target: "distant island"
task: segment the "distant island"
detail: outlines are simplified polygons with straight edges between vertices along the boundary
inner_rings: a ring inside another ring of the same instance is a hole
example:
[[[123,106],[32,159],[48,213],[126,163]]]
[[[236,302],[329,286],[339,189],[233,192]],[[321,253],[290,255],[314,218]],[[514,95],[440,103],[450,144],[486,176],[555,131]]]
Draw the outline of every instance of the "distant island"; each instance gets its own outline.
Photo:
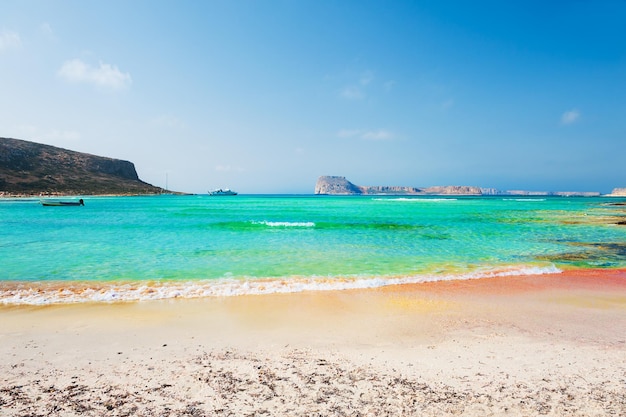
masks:
[[[314,193],[317,194],[342,195],[377,194],[404,195],[421,195],[426,194],[437,195],[441,194],[450,195],[482,195],[480,187],[466,186],[442,186],[422,188],[398,186],[359,186],[352,183],[342,176],[320,176],[317,181]]]
[[[393,186],[360,186],[352,183],[342,176],[320,176],[317,181],[315,187],[314,194],[337,195],[451,195],[466,195],[470,196],[483,195],[537,196],[583,196],[587,197],[594,196],[599,196],[602,194],[598,192],[562,191],[536,191],[514,190],[499,190],[492,188],[483,188],[475,186],[441,186],[419,187]],[[616,188],[609,196],[626,196],[626,188]]]
[[[10,138],[0,138],[0,196],[65,195],[127,195],[160,194],[165,190],[140,180],[132,162],[77,152],[43,144]]]

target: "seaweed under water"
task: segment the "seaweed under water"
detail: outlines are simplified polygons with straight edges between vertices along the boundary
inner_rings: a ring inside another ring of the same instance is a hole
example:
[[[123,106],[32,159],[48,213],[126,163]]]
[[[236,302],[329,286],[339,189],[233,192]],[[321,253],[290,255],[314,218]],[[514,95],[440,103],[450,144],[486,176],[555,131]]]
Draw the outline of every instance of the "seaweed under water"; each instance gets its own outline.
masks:
[[[580,250],[571,251],[546,255],[541,255],[536,258],[540,260],[552,262],[559,264],[569,264],[579,266],[590,266],[617,267],[626,263],[626,242],[567,242],[568,245],[581,248]]]

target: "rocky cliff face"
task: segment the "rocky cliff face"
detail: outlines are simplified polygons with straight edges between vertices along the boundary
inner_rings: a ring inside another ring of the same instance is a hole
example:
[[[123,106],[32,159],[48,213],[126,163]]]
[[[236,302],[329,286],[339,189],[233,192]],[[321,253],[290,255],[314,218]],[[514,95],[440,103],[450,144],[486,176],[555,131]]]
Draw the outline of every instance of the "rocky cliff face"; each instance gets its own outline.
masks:
[[[442,186],[420,187],[388,186],[361,186],[355,185],[348,181],[345,177],[337,176],[322,176],[318,178],[315,188],[315,194],[356,195],[362,194],[413,195],[496,195],[523,196],[563,196],[567,197],[571,196],[590,197],[599,196],[602,194],[598,192],[562,191],[537,191],[515,190],[500,190],[493,188],[483,188],[472,186]],[[626,196],[626,188],[615,188],[609,196]]]
[[[398,186],[357,186],[348,181],[345,177],[337,176],[322,176],[318,178],[315,188],[315,194],[346,195],[371,194],[408,195],[480,195],[482,190],[478,187],[462,186],[439,186],[423,188]]]
[[[162,190],[140,180],[134,166],[131,162],[87,154],[41,144],[16,139],[0,138],[0,194],[56,194],[79,195],[118,194],[152,194],[161,192]]]
[[[434,186],[421,189],[425,194],[448,195],[482,195],[482,191],[480,187],[470,186]]]
[[[421,189],[413,187],[393,186],[366,186],[362,187],[359,187],[362,191],[363,194],[391,194],[395,195],[406,194],[417,194],[422,193]]]
[[[614,188],[611,193],[610,195],[613,196],[626,196],[626,188]]]
[[[362,194],[361,188],[348,181],[345,177],[339,176],[322,176],[317,179],[314,194],[346,195],[344,194]]]

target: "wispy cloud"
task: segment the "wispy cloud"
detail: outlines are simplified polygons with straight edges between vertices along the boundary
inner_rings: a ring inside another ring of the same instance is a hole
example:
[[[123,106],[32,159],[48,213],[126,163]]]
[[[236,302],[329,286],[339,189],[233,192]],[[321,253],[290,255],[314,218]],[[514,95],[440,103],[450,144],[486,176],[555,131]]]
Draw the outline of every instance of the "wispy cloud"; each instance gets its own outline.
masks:
[[[12,31],[8,31],[4,30],[5,31],[0,32],[0,52],[11,49],[19,49],[22,44],[21,39],[18,33]]]
[[[367,70],[360,74],[357,81],[343,88],[340,93],[341,97],[348,100],[361,100],[366,98],[366,90],[369,85],[374,81],[375,77],[372,71]]]
[[[382,130],[368,131],[364,132],[361,136],[362,139],[378,141],[385,140],[390,140],[393,138],[393,134],[390,132],[386,130],[380,129]]]
[[[445,101],[444,101],[441,106],[442,110],[447,110],[453,107],[455,103],[454,99],[449,99]]]
[[[365,98],[365,94],[363,90],[361,88],[354,86],[350,86],[343,89],[340,94],[342,98],[350,100],[360,100]]]
[[[71,130],[64,130],[52,129],[45,133],[42,138],[50,141],[69,142],[73,142],[78,141],[82,138],[79,132]]]
[[[171,115],[165,114],[151,120],[150,123],[153,126],[160,128],[182,129],[186,128],[186,124],[180,119]]]
[[[366,72],[362,73],[359,81],[361,85],[367,85],[371,83],[374,79],[374,73],[371,71],[364,71]]]
[[[580,112],[576,109],[572,109],[574,110],[566,111],[561,117],[561,123],[564,125],[569,125],[575,123],[580,117]]]
[[[72,82],[81,82],[93,84],[97,86],[119,90],[129,87],[132,82],[132,79],[129,73],[122,73],[116,66],[100,62],[97,67],[93,67],[79,59],[74,59],[65,62],[59,70],[57,75],[66,80]]]
[[[341,130],[337,132],[337,136],[341,138],[350,138],[358,136],[362,131],[361,130],[347,129],[341,129]]]
[[[15,128],[16,137],[26,140],[38,140],[53,144],[57,144],[61,145],[68,142],[75,142],[81,140],[81,135],[78,131],[72,130],[52,128],[41,128],[30,125],[20,125]]]
[[[354,138],[363,140],[378,141],[383,141],[390,140],[394,139],[394,134],[389,131],[384,129],[372,130],[348,129],[341,129],[337,134],[338,137],[343,138]]]
[[[225,165],[219,165],[215,166],[215,171],[220,172],[243,172],[244,170],[242,167],[238,166],[233,166],[229,164]]]
[[[55,33],[54,32],[50,24],[46,22],[45,22],[41,24],[39,28],[41,33],[46,37],[53,40],[56,39]]]

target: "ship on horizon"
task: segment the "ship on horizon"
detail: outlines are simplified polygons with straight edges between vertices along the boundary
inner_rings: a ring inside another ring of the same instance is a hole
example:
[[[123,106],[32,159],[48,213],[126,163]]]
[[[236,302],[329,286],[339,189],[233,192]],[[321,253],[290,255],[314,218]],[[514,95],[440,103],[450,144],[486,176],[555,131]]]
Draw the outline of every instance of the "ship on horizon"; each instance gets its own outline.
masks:
[[[230,188],[223,189],[219,188],[221,189],[216,189],[211,191],[207,191],[210,196],[233,196],[238,194],[238,193],[234,191],[229,189]]]

